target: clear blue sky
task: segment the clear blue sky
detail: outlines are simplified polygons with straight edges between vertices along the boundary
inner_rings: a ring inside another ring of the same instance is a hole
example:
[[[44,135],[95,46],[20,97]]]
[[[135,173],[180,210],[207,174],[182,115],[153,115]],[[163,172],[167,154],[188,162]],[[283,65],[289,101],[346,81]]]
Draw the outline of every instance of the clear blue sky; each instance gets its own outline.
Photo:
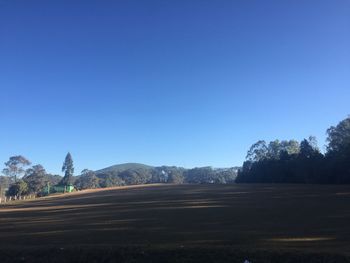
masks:
[[[350,114],[350,0],[279,1],[257,0],[206,1],[202,0],[147,1],[33,0],[0,0],[0,163],[4,162],[12,155],[22,154],[35,163],[42,163],[49,172],[59,173],[67,151],[72,152],[77,174],[84,168],[96,169],[123,162],[139,162],[152,165],[205,166],[223,167],[241,165],[251,144],[260,139],[301,139],[310,135],[317,136],[321,145],[325,143],[325,130]]]

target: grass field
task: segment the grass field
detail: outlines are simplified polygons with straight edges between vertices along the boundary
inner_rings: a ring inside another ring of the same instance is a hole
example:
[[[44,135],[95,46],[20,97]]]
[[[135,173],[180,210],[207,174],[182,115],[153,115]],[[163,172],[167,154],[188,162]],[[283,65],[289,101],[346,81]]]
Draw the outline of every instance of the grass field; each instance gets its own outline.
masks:
[[[0,250],[1,262],[189,262],[242,262],[246,257],[253,262],[350,262],[350,186],[288,185],[147,185],[141,186],[85,191],[4,205],[0,206]]]

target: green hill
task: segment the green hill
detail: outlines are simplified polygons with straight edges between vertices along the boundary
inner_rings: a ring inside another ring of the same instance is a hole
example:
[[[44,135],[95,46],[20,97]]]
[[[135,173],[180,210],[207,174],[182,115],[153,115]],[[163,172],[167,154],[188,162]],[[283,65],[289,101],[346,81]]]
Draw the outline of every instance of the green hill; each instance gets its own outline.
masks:
[[[137,163],[126,163],[122,164],[119,164],[115,165],[102,169],[95,171],[96,174],[111,173],[119,173],[123,172],[127,170],[135,170],[146,169],[146,170],[150,169],[154,169],[154,167],[148,165]]]

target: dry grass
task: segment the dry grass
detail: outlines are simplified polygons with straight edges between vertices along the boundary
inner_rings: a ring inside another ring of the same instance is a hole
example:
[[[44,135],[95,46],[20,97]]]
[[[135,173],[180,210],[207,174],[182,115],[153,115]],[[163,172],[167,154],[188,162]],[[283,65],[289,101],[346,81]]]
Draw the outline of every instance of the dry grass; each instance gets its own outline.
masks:
[[[201,251],[221,251],[217,257],[236,253],[238,258],[247,255],[263,255],[258,262],[281,262],[276,259],[268,261],[268,256],[281,255],[303,255],[314,254],[348,256],[350,252],[350,186],[286,185],[146,185],[84,191],[11,204],[0,207],[0,249],[19,251],[26,247],[30,247],[32,252],[50,248],[84,249],[89,253],[106,250],[118,253],[127,247],[138,247],[156,254],[179,253],[186,258],[182,251]],[[325,259],[316,262],[333,262]]]

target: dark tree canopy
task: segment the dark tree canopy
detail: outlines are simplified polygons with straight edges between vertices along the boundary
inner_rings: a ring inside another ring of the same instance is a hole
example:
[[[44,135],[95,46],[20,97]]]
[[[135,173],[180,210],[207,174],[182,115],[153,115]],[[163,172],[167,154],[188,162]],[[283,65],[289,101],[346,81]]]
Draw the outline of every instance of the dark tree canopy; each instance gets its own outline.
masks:
[[[299,144],[296,140],[282,141],[277,140],[270,142],[267,146],[265,141],[259,141],[250,148],[247,155],[247,159],[239,173],[236,182],[267,183],[350,183],[350,118],[347,118],[334,127],[330,127],[327,131],[328,137],[327,139],[328,143],[327,152],[324,156],[320,151],[315,137],[311,136],[307,139],[302,140]]]
[[[266,155],[261,159],[248,159],[243,165],[242,169],[239,171],[236,182],[255,183],[316,183],[319,179],[319,164],[323,157],[323,155],[319,153],[318,148],[309,139],[305,139],[300,143],[294,140],[284,141],[275,140],[268,144]]]
[[[62,167],[62,172],[66,173],[65,174],[61,182],[64,185],[72,184],[72,179],[74,172],[73,160],[71,155],[68,151],[68,153],[65,158],[65,160]]]
[[[300,156],[303,158],[312,158],[312,157],[317,155],[320,154],[319,149],[317,145],[317,142],[315,138],[316,137],[310,136],[309,139],[305,139],[301,141],[300,146]]]
[[[28,186],[26,182],[22,180],[20,180],[10,186],[8,190],[7,195],[12,196],[19,196],[24,195],[28,193]]]
[[[48,180],[46,171],[42,165],[38,164],[31,167],[32,168],[27,169],[25,176],[24,175],[23,180],[27,183],[28,187],[28,192],[31,193],[37,193],[41,191],[47,184]]]
[[[76,188],[81,190],[86,189],[91,189],[98,188],[100,187],[99,183],[99,179],[96,176],[95,172],[91,170],[85,169],[81,172],[81,175],[76,179],[74,184],[76,187]]]
[[[327,163],[326,169],[329,175],[329,177],[332,183],[350,183],[350,117],[349,117],[338,123],[335,127],[331,127],[327,130],[328,138],[327,137],[328,144],[327,149],[328,151],[326,155]],[[337,175],[332,177],[331,174]]]
[[[327,139],[328,143],[328,147],[327,148],[330,153],[334,152],[338,152],[343,150],[347,148],[350,143],[350,117],[349,117],[338,123],[338,125],[334,126],[336,127],[332,126],[327,130],[328,137]]]

